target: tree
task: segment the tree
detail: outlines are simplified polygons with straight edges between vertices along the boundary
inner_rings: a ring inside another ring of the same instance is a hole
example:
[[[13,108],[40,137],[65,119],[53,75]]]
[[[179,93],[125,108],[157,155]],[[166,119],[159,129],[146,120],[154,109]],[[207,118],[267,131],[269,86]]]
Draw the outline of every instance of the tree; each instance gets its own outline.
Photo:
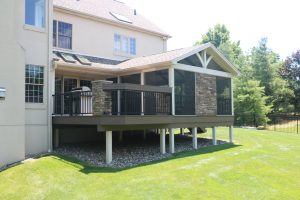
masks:
[[[266,101],[268,97],[265,96],[264,91],[264,87],[260,87],[260,82],[256,80],[250,80],[244,77],[235,80],[235,87],[234,100],[236,120],[237,124],[246,125],[254,125],[257,127],[261,125],[265,125],[269,120],[267,115],[271,110],[271,106],[266,105]]]
[[[281,77],[287,81],[291,89],[294,91],[295,95],[293,99],[293,104],[295,108],[295,112],[300,112],[300,50],[298,50],[290,56],[286,58],[286,59],[280,72]]]
[[[240,42],[239,41],[235,42],[231,41],[230,37],[230,33],[226,27],[225,25],[224,25],[219,24],[215,25],[213,29],[210,28],[206,34],[202,35],[202,39],[201,40],[196,42],[195,44],[197,45],[206,43],[210,42],[211,43],[223,53],[225,57],[237,67],[241,67],[244,63],[245,58],[242,50],[240,46]]]
[[[229,41],[230,39],[230,33],[226,27],[224,26],[226,25],[216,24],[213,29],[210,28],[206,34],[202,35],[202,40],[196,42],[197,45],[206,43],[210,42],[211,43],[216,47],[220,47],[220,45]]]
[[[257,47],[253,47],[251,52],[250,59],[250,65],[252,66],[253,70],[253,74],[256,80],[260,81],[261,85],[261,86],[265,87],[265,94],[268,96],[272,95],[271,94],[271,82],[276,73],[276,71],[272,65],[273,64],[277,62],[278,62],[278,56],[275,55],[267,46],[267,38],[263,38],[259,41],[259,45]]]
[[[294,97],[294,93],[289,87],[286,81],[282,79],[280,75],[279,76],[280,69],[282,65],[279,61],[279,56],[267,47],[267,38],[263,38],[259,41],[259,45],[257,47],[253,47],[249,58],[253,73],[252,77],[260,82],[260,86],[265,88],[265,95],[269,97],[266,103],[271,106],[273,113],[284,112],[291,112],[295,107],[290,103]]]

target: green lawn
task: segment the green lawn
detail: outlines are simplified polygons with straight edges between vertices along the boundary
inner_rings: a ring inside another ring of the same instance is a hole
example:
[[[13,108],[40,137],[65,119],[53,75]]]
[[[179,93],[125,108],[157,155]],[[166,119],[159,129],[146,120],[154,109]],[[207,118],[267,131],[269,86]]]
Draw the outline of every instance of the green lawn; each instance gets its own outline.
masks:
[[[234,136],[235,145],[228,144],[203,148],[196,151],[176,154],[170,159],[147,164],[129,169],[117,170],[92,167],[73,160],[54,156],[50,156],[28,162],[6,170],[0,173],[0,199],[88,199],[219,199],[281,199],[300,199],[300,135],[288,133],[283,133],[268,131],[260,131],[241,129],[235,129]],[[227,129],[217,129],[218,138],[227,139]],[[210,137],[209,133],[200,136]]]

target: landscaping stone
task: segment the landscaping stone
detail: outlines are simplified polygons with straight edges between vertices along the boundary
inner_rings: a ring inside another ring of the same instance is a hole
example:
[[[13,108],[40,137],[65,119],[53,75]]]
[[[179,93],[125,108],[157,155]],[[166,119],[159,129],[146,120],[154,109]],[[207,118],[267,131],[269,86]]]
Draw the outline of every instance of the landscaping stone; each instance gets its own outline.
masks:
[[[116,143],[114,139],[113,144],[113,159],[111,164],[107,165],[105,162],[105,144],[103,143],[69,144],[62,145],[54,151],[54,153],[74,157],[85,162],[101,167],[106,167],[121,168],[130,167],[149,162],[159,160],[165,158],[171,157],[173,154],[168,153],[169,149],[168,144],[166,144],[166,154],[161,154],[159,146],[159,138],[158,134],[156,140],[150,137],[149,141],[138,141],[132,142],[132,141],[121,143]],[[192,145],[192,138],[188,136],[176,135],[175,140],[175,152],[189,151],[193,150]],[[203,139],[198,138],[198,148],[202,148],[206,146],[212,146],[212,140],[208,139]],[[227,143],[224,141],[218,141],[218,144],[222,144]],[[165,140],[168,141],[168,135]]]

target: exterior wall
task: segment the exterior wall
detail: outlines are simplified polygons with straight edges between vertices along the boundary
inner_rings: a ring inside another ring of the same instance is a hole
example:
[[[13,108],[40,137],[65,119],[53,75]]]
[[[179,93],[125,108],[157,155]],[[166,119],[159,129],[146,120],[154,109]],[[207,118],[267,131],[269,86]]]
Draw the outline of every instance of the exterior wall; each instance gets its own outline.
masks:
[[[130,57],[114,53],[114,35],[115,33],[136,38],[136,56],[141,56],[154,54],[161,53],[166,51],[166,41],[161,37],[124,28],[91,19],[85,18],[79,16],[68,14],[54,9],[54,19],[68,23],[72,24],[73,28],[72,43],[72,51],[83,54],[96,56],[111,59],[122,60],[130,58]],[[67,51],[69,50],[61,49]]]
[[[23,15],[17,11],[21,6],[18,0],[2,0],[0,3],[0,48],[0,57],[1,61],[0,68],[0,87],[5,87],[7,91],[5,99],[0,99],[0,167],[24,159],[25,155],[25,149],[24,145],[25,131],[24,125],[25,121],[24,85],[25,63],[25,54],[24,50],[18,42],[16,32],[22,29],[18,22]]]
[[[93,107],[93,111],[94,115],[100,115],[107,114],[111,114],[112,110],[111,109],[112,105],[111,92],[109,92],[103,91],[103,84],[108,84],[113,82],[109,81],[106,81],[101,80],[97,81],[93,81],[92,83]]]
[[[0,108],[1,112],[0,117],[0,166],[4,165],[24,159],[26,154],[34,154],[44,152],[49,150],[50,138],[49,131],[51,127],[50,115],[49,114],[48,93],[50,85],[48,77],[54,73],[49,69],[50,57],[49,35],[48,30],[53,28],[48,26],[48,18],[52,19],[51,15],[48,11],[52,4],[52,0],[46,1],[46,28],[42,29],[31,26],[25,25],[25,1],[9,0],[5,0],[0,2],[0,56],[1,60],[0,71],[0,87],[5,87],[7,90],[7,95],[5,99],[0,100]],[[44,103],[40,104],[35,104],[25,103],[25,68],[26,64],[38,65],[44,67]]]
[[[52,6],[52,1],[48,0],[48,6],[46,2],[46,12],[45,29],[36,28],[28,25],[24,25],[25,20],[24,17],[19,21],[19,25],[23,27],[20,31],[18,31],[19,42],[25,50],[26,52],[25,56],[26,62],[25,64],[29,64],[36,65],[44,67],[44,99],[43,103],[25,103],[25,151],[26,155],[31,154],[35,154],[48,151],[51,149],[50,144],[50,131],[51,124],[49,120],[50,116],[49,113],[49,90],[51,90],[50,77],[53,77],[53,71],[49,69],[50,63],[50,57],[51,47],[49,44],[49,30],[52,30],[52,23],[48,23],[49,20],[52,21],[52,18],[48,9]],[[20,6],[19,13],[23,16],[25,16],[25,1],[21,1]],[[24,88],[24,73],[22,77],[23,86]],[[21,67],[25,69],[25,66]]]
[[[216,77],[211,75],[197,73],[195,74],[196,78],[196,86],[195,90],[196,94],[196,100],[195,104],[196,108],[196,115],[216,115],[217,111],[217,104],[216,83]]]

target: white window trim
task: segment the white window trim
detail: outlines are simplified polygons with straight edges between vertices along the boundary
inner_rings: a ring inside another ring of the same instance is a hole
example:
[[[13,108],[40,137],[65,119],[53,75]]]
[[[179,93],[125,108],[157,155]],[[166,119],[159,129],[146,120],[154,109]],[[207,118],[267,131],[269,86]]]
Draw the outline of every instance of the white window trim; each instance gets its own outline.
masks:
[[[37,26],[35,25],[27,24],[26,21],[26,2],[25,0],[24,9],[24,24],[23,28],[29,30],[33,31],[40,32],[44,33],[47,32],[47,26],[48,22],[47,24],[48,19],[47,17],[48,15],[47,10],[48,0],[44,0],[45,7],[44,10],[44,27]]]
[[[113,40],[113,51],[115,55],[118,55],[128,57],[133,57],[137,55],[137,49],[136,47],[137,47],[136,43],[137,45],[137,39],[134,37],[129,36],[120,34],[118,33],[114,33]],[[131,45],[130,40],[132,39],[136,40],[135,41],[135,54],[131,54],[130,52],[131,48]],[[115,46],[115,37],[116,35],[120,36],[120,45],[119,49],[116,49]],[[122,50],[123,44],[123,38],[126,38],[128,43],[127,50],[127,52],[125,52]]]
[[[43,101],[42,103],[38,102],[26,102],[24,98],[25,104],[25,109],[35,109],[40,110],[45,109],[44,105],[45,106],[47,102],[47,97],[46,99],[47,95],[47,90],[45,93],[46,85],[45,86],[47,79],[46,73],[45,71],[46,67],[42,65],[27,64],[25,65],[25,69],[26,71],[26,66],[31,66],[29,65],[41,67],[43,68],[43,82],[44,80],[43,87]],[[26,85],[26,73],[24,77],[25,79],[25,87]],[[24,91],[25,95],[23,96],[26,96],[26,90]]]
[[[70,52],[73,52],[73,44],[74,46],[73,39],[73,24],[68,22],[62,21],[55,19],[53,19],[52,22],[53,24],[53,21],[56,21],[56,46],[53,46],[53,43],[51,44],[53,48],[54,49],[62,51],[60,50],[62,50]],[[71,32],[72,30],[71,41],[71,48],[66,48],[58,47],[58,41],[59,35],[58,26],[59,22],[63,23],[70,24],[72,25],[72,29]],[[52,36],[51,36],[52,38],[54,33],[52,29]],[[53,27],[52,28],[53,30]]]

